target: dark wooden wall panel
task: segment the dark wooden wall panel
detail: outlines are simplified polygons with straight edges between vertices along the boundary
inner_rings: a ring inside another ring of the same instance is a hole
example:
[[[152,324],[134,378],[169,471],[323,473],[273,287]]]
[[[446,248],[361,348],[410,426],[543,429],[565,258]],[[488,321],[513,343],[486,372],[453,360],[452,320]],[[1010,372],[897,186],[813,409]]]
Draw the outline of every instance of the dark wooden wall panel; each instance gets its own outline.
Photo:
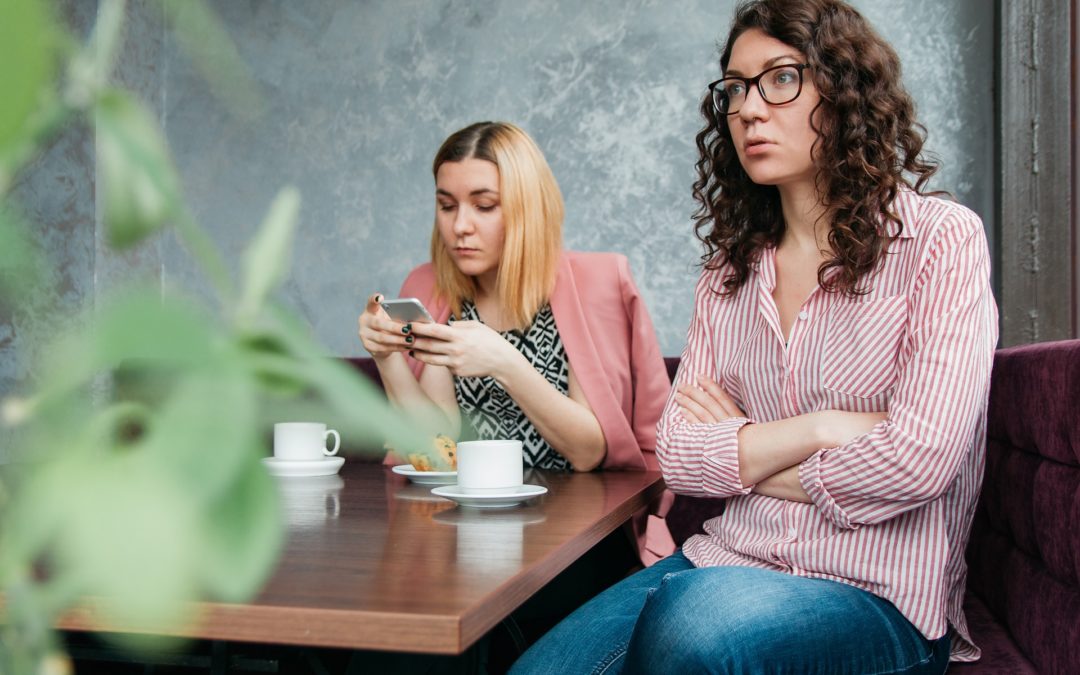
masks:
[[[999,264],[1003,346],[1068,338],[1074,336],[1073,318],[1076,275],[1073,251],[1071,103],[1071,3],[1058,0],[1004,0],[999,2],[999,78],[1000,167]]]

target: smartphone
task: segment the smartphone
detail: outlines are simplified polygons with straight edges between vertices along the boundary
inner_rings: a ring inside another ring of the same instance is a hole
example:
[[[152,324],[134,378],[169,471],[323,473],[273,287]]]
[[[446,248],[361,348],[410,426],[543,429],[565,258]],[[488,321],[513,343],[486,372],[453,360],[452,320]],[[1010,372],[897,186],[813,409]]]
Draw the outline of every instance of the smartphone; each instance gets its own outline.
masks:
[[[417,298],[410,297],[408,298],[403,298],[384,300],[381,304],[382,307],[392,319],[403,323],[414,322],[434,322],[433,318],[423,305]]]

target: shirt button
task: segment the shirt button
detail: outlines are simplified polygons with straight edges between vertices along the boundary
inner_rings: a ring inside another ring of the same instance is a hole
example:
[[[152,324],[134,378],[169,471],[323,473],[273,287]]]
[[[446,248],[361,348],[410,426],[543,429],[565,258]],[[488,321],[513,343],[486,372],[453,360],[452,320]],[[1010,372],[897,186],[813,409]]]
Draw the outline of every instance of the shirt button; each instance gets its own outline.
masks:
[[[809,317],[809,313],[805,310],[801,310],[798,315],[799,319],[804,321],[808,319]]]

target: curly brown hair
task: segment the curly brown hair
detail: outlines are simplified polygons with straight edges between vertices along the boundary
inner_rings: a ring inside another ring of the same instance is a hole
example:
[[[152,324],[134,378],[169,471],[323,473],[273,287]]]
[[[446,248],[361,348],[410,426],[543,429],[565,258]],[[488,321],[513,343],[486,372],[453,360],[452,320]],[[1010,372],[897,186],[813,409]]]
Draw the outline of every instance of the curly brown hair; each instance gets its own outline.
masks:
[[[938,166],[921,155],[926,131],[915,119],[914,103],[901,84],[901,67],[896,53],[855,9],[840,0],[755,0],[740,5],[720,57],[720,68],[726,71],[736,39],[747,30],[758,29],[803,53],[821,100],[811,114],[811,124],[818,137],[811,152],[818,170],[818,193],[831,221],[828,237],[833,255],[818,268],[818,284],[827,291],[856,295],[869,291],[858,283],[879,265],[889,241],[887,222],[902,230],[903,224],[889,208],[902,186],[920,193]],[[750,265],[757,260],[763,247],[779,245],[785,227],[777,187],[754,184],[741,165],[724,115],[717,112],[708,94],[700,105],[706,124],[696,137],[699,157],[693,195],[700,205],[694,215],[695,233],[707,249],[701,259],[706,269],[717,269],[727,263],[730,269],[718,293],[732,294],[747,281]]]

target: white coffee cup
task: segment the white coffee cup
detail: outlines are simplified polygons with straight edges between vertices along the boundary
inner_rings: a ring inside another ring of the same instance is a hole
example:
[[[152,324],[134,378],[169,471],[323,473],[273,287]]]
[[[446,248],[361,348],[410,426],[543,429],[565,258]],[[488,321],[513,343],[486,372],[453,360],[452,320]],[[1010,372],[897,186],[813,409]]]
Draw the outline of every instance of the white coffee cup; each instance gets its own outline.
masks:
[[[309,461],[320,460],[336,454],[340,447],[340,436],[336,430],[326,428],[326,424],[301,422],[291,422],[274,424],[274,455],[277,459],[292,461]],[[327,449],[326,440],[329,435],[334,435],[335,441],[333,449]]]
[[[483,441],[466,441],[457,443],[457,485],[462,492],[476,494],[504,492],[518,488],[523,484],[523,463],[522,442],[518,440],[487,440]]]

